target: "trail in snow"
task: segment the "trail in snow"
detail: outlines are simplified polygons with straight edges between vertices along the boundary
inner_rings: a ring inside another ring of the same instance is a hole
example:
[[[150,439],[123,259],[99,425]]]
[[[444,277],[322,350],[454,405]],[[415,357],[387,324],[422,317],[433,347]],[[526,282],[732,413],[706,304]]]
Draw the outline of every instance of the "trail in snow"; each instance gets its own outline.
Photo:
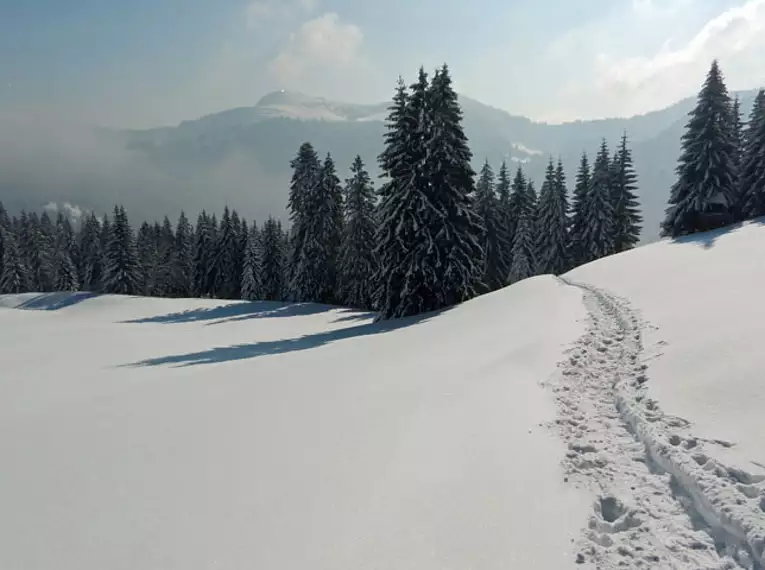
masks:
[[[593,287],[561,278],[564,283],[582,289],[590,321],[587,331],[570,352],[551,384],[559,407],[559,417],[555,422],[569,448],[564,463],[568,478],[578,485],[593,489],[598,494],[587,530],[580,541],[577,562],[587,567],[602,569],[620,568],[683,569],[732,569],[763,570],[765,559],[765,482],[750,474],[726,467],[704,455],[702,441],[675,433],[688,426],[688,422],[662,413],[655,402],[646,395],[647,372],[641,339],[643,324],[627,303]]]

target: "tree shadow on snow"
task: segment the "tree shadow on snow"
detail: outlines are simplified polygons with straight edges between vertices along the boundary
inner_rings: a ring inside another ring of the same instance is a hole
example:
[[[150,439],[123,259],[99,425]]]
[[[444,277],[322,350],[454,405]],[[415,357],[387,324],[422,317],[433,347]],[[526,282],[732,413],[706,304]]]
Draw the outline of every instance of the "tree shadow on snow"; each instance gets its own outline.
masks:
[[[176,324],[209,321],[215,321],[207,324],[218,324],[258,318],[271,318],[305,316],[322,313],[334,309],[330,306],[305,303],[290,304],[268,301],[256,301],[254,302],[235,302],[215,307],[195,309],[168,314],[122,321],[122,324],[145,324],[149,323]]]
[[[434,313],[426,315],[396,320],[362,324],[343,329],[312,334],[294,338],[212,348],[204,351],[153,358],[130,364],[123,365],[120,367],[144,367],[168,365],[183,367],[250,359],[268,355],[274,355],[313,349],[341,340],[385,333],[421,323],[432,317]]]
[[[74,305],[91,298],[98,296],[98,293],[86,292],[54,292],[50,293],[44,293],[33,297],[23,302],[16,307],[17,309],[55,311]]]
[[[717,239],[726,234],[740,229],[746,222],[742,223],[738,223],[713,230],[686,235],[678,237],[672,240],[672,244],[695,244],[707,249],[711,249],[714,245]],[[759,219],[758,222],[762,223]]]

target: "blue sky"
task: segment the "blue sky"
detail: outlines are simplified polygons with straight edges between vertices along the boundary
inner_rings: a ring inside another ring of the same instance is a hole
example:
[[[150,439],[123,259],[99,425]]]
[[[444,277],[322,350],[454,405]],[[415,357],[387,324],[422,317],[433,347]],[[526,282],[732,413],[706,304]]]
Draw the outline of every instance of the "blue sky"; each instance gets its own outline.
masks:
[[[460,91],[486,103],[538,119],[554,121],[635,114],[664,106],[696,91],[713,56],[720,58],[731,88],[750,88],[765,83],[765,0],[474,0],[468,3],[451,0],[177,0],[0,0],[0,111],[59,115],[92,123],[138,127],[172,123],[230,107],[254,104],[264,93],[281,88],[350,101],[377,101],[389,98],[399,73],[412,80],[420,63],[430,68],[448,61]]]

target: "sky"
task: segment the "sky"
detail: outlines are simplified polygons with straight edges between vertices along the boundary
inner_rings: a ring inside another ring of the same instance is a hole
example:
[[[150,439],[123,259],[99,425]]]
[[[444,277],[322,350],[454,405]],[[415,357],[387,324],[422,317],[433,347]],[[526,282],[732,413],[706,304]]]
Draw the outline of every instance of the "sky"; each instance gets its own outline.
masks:
[[[281,88],[349,102],[377,102],[390,99],[399,75],[412,82],[420,65],[430,69],[449,63],[458,92],[512,113],[550,122],[632,115],[659,109],[697,92],[712,59],[718,57],[730,89],[748,89],[765,84],[765,0],[405,0],[129,0],[0,0],[0,113],[61,117],[90,124],[137,128],[172,124],[233,107],[254,105],[264,94]]]

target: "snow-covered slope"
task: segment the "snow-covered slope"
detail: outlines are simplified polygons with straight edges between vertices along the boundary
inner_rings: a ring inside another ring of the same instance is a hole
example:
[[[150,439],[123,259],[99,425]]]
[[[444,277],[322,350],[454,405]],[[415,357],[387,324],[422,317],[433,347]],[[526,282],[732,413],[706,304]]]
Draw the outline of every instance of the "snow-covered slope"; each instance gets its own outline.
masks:
[[[538,383],[554,371],[562,349],[581,334],[581,293],[543,276],[421,321],[411,321],[389,330],[362,314],[319,306],[82,296],[68,301],[65,295],[6,297],[3,304],[37,310],[0,309],[0,568],[31,570],[188,570],[396,568],[414,569],[573,568],[575,541],[589,514],[591,497],[564,484],[560,461],[566,449],[541,423],[554,419],[554,402]]]
[[[368,314],[321,306],[56,294],[0,296],[0,568],[219,570],[246,568],[561,569],[761,570],[765,564],[765,393],[758,350],[765,328],[760,289],[765,277],[765,224],[752,223],[733,230],[655,244],[590,264],[560,278],[536,277],[442,313],[396,323],[374,324]]]

